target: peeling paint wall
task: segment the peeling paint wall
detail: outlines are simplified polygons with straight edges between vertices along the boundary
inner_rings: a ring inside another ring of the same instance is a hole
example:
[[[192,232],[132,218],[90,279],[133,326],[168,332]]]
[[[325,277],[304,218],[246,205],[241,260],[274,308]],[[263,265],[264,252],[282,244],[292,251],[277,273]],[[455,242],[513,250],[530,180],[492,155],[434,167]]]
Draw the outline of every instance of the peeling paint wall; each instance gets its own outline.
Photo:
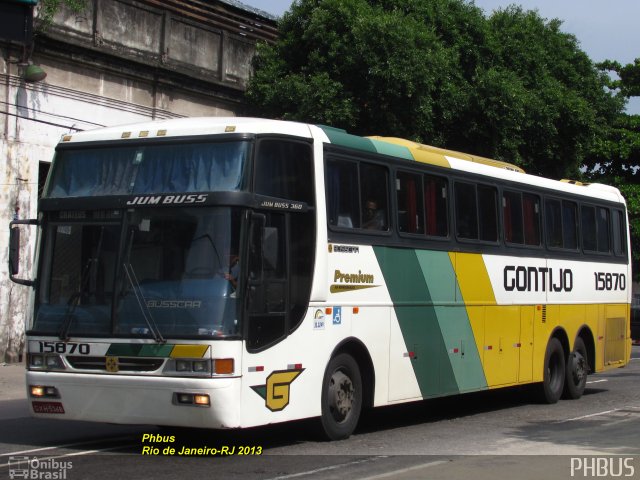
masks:
[[[37,37],[31,58],[26,59],[22,48],[0,42],[0,263],[0,362],[21,362],[25,350],[24,333],[29,324],[32,312],[33,289],[9,281],[8,263],[9,223],[16,216],[22,219],[36,218],[40,164],[50,162],[57,142],[63,134],[106,126],[182,116],[233,116],[243,113],[242,97],[257,39],[272,40],[276,34],[276,20],[235,4],[181,0],[166,4],[152,0],[88,0],[86,11],[79,15],[61,11],[48,31]],[[21,257],[19,278],[34,278],[36,228],[24,226],[21,230]],[[25,59],[41,66],[47,73],[46,80],[36,83],[26,83],[22,78]]]

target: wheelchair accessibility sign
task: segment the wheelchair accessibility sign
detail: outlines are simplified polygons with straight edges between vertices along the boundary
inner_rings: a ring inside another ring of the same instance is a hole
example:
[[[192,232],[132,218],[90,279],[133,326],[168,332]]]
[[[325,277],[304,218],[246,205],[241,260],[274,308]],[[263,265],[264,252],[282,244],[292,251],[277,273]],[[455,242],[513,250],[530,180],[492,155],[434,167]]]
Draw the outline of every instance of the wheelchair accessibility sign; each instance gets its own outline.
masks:
[[[333,308],[333,325],[339,325],[342,323],[341,320],[341,307],[338,306]]]

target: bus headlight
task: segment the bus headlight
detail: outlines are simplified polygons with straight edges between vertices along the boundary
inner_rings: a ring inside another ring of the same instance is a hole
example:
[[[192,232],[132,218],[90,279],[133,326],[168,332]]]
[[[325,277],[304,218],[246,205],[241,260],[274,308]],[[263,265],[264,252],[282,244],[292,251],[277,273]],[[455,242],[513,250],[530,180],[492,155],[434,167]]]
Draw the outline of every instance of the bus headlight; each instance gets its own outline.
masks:
[[[36,398],[60,398],[59,392],[58,392],[57,388],[52,386],[48,386],[30,385],[29,390],[30,396]]]
[[[209,361],[194,361],[192,366],[193,370],[193,372],[202,373],[207,373],[209,369],[208,370]]]
[[[188,375],[207,376],[211,375],[211,359],[203,360],[177,359],[171,363],[169,363],[165,372],[175,371],[175,372]]]
[[[192,370],[191,362],[186,360],[177,360],[176,363],[176,371],[181,372],[191,372]]]
[[[59,355],[28,354],[28,364],[29,368],[43,370],[63,370],[66,368],[62,359]]]
[[[30,367],[39,368],[43,368],[44,366],[44,356],[42,355],[30,354],[29,357],[29,365]]]
[[[186,406],[206,407],[210,407],[211,403],[210,396],[207,394],[198,394],[188,393],[174,392],[173,397],[173,404],[177,405]]]

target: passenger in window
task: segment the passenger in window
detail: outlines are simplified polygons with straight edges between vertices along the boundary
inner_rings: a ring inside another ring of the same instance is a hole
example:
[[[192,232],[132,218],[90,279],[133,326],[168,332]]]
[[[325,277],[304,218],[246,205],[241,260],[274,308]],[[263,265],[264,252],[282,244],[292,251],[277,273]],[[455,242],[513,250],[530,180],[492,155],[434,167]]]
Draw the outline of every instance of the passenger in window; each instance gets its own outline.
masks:
[[[383,209],[379,209],[376,200],[367,200],[364,207],[364,212],[363,219],[362,228],[367,229],[381,230],[385,229],[385,213]]]

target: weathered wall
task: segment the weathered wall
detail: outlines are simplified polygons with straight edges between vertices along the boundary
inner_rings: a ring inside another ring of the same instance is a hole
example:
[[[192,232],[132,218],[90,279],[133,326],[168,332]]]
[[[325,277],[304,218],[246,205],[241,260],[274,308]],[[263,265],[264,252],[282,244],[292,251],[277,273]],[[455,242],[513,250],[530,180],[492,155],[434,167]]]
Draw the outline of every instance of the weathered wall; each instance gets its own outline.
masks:
[[[32,289],[12,283],[8,278],[8,224],[16,215],[20,218],[36,218],[40,164],[51,162],[56,143],[63,134],[96,127],[183,116],[233,116],[241,114],[243,109],[242,96],[249,74],[256,40],[274,40],[276,33],[275,19],[249,7],[238,6],[238,2],[222,0],[89,0],[85,11],[78,15],[60,11],[50,28],[36,37],[32,54],[26,56],[21,46],[0,43],[0,244],[0,362],[19,362],[24,352],[24,330],[30,319]],[[21,276],[30,276],[34,266],[35,228],[22,230]],[[25,59],[41,66],[47,73],[46,80],[36,83],[26,83],[22,78]]]

